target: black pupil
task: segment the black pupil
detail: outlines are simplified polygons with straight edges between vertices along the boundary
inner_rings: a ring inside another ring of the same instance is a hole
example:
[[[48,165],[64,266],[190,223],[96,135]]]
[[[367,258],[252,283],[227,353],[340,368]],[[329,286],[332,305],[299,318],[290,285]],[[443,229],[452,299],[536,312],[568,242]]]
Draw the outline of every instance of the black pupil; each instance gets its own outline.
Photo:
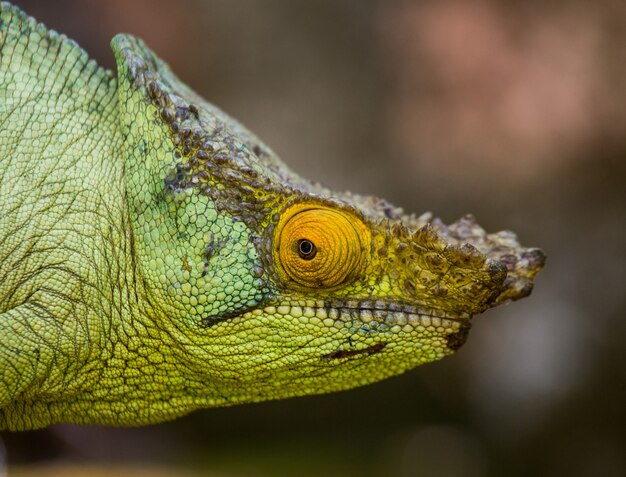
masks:
[[[300,257],[306,260],[310,260],[315,256],[316,252],[316,248],[314,244],[310,240],[306,239],[302,239],[298,241],[298,253]]]

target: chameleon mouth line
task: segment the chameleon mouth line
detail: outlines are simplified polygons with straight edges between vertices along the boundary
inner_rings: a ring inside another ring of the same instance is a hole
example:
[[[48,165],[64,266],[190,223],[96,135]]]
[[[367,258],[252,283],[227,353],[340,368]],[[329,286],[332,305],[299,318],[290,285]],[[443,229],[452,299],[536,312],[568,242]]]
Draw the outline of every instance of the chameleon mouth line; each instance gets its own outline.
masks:
[[[442,318],[447,319],[461,321],[468,321],[472,316],[468,313],[460,313],[456,314],[438,309],[416,306],[418,305],[405,304],[394,302],[387,302],[382,300],[355,302],[351,300],[344,302],[340,302],[338,307],[343,308],[361,310],[369,310],[373,312],[379,311],[389,313],[401,313]]]
[[[469,317],[465,319],[445,315],[441,316],[435,316],[434,314],[425,312],[397,311],[392,311],[388,309],[347,309],[349,314],[354,314],[356,318],[365,323],[372,321],[383,322],[389,324],[420,324],[426,326],[439,326],[446,321],[469,324]]]
[[[437,327],[444,326],[446,322],[454,323],[469,326],[471,315],[467,313],[453,315],[441,310],[430,309],[406,304],[392,304],[380,300],[374,301],[365,301],[350,300],[346,301],[311,301],[266,308],[269,313],[276,313],[284,315],[289,315],[295,318],[311,318],[315,317],[323,321],[329,320],[328,324],[356,320],[364,324],[381,325],[392,327],[407,325],[412,326]]]

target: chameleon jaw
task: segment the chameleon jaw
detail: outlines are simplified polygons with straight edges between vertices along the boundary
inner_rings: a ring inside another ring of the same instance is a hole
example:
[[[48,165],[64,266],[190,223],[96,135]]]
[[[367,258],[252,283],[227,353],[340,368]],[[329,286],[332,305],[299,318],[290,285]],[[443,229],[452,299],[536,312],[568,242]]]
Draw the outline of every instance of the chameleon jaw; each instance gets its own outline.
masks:
[[[391,343],[400,339],[415,339],[422,335],[437,335],[442,337],[450,351],[456,351],[465,341],[471,326],[469,313],[454,314],[444,311],[408,304],[378,300],[347,300],[343,301],[312,301],[274,306],[269,306],[251,314],[261,313],[274,316],[289,317],[303,326],[318,326],[346,336],[351,349],[335,349],[322,355],[321,359],[337,359],[378,353]],[[360,338],[364,338],[361,346],[353,346]]]
[[[327,300],[325,301],[308,301],[302,302],[298,301],[286,304],[266,307],[263,311],[267,314],[289,315],[294,318],[316,318],[322,321],[325,325],[330,326],[336,321],[346,322],[354,320],[358,320],[366,324],[371,323],[384,323],[387,327],[402,326],[407,324],[429,326],[433,324],[439,325],[442,321],[446,322],[469,323],[471,315],[465,312],[453,313],[442,310],[395,301],[377,300]]]

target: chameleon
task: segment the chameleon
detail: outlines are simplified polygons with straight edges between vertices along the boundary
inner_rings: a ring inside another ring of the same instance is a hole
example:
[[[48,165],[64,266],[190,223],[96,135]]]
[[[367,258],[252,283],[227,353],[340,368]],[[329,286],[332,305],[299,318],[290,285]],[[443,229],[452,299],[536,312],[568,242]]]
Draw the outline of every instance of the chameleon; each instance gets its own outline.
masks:
[[[331,190],[292,172],[274,152],[245,127],[191,90],[138,38],[122,33],[111,40],[117,73],[101,68],[73,41],[47,28],[11,4],[0,4],[0,429],[31,430],[58,423],[134,426],[168,421],[198,409],[344,390],[378,381],[454,353],[466,340],[473,315],[528,295],[546,257],[539,249],[522,247],[513,232],[487,233],[470,214],[449,225],[429,213],[409,214],[381,198]]]

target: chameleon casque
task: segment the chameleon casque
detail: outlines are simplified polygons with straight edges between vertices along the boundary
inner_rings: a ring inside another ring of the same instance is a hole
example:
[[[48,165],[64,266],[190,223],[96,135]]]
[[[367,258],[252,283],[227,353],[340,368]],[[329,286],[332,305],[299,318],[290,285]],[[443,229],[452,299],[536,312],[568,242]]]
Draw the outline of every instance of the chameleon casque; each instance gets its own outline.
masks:
[[[454,353],[465,341],[473,314],[528,295],[545,258],[539,249],[521,247],[513,232],[486,233],[470,215],[448,226],[430,215],[407,215],[382,199],[328,190],[293,173],[253,133],[187,88],[139,38],[118,34],[111,42],[118,75],[99,67],[76,43],[46,28],[9,3],[0,4],[0,428],[17,430],[43,427],[56,422],[133,425],[163,422],[197,409],[342,390],[377,381]]]

